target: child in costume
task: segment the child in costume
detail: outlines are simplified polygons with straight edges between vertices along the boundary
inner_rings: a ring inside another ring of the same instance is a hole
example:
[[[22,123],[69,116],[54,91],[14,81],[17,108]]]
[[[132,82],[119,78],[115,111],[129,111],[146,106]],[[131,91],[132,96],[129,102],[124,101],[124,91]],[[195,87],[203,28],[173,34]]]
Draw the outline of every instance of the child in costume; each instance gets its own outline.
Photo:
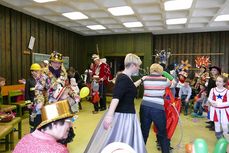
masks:
[[[184,110],[184,115],[187,115],[188,113],[189,102],[192,92],[192,90],[189,84],[190,84],[190,80],[188,79],[187,78],[184,82],[184,86],[181,87],[179,91],[179,98],[180,98],[182,102],[182,106]]]
[[[214,121],[215,129],[215,134],[217,139],[220,139],[223,135],[228,133],[229,113],[229,98],[228,100],[229,94],[228,89],[227,89],[224,87],[227,82],[227,78],[224,77],[220,75],[216,79],[216,87],[211,89],[208,99],[209,102],[211,106],[210,107],[210,120],[213,121]],[[222,126],[222,130],[221,128]]]
[[[91,100],[94,106],[94,111],[92,111],[93,114],[97,114],[99,110],[99,105],[98,104],[100,100],[99,91],[99,84],[97,80],[95,79],[94,78],[91,84],[92,98]]]
[[[43,105],[44,107],[45,102],[45,98],[44,94],[46,82],[46,76],[41,73],[41,68],[39,64],[35,63],[31,65],[30,69],[31,73],[31,77],[30,78],[26,80],[25,89],[25,99],[29,104],[30,102],[32,103],[28,105],[28,107],[30,110],[30,121],[29,119],[30,125],[30,132],[33,132],[36,128],[41,122],[41,114],[40,110]]]
[[[195,117],[201,117],[203,113],[204,108],[203,108],[205,104],[207,99],[205,85],[203,84],[201,84],[199,85],[200,91],[197,96],[195,96],[194,100],[195,98],[194,104],[195,102],[194,107],[194,113],[192,115]]]

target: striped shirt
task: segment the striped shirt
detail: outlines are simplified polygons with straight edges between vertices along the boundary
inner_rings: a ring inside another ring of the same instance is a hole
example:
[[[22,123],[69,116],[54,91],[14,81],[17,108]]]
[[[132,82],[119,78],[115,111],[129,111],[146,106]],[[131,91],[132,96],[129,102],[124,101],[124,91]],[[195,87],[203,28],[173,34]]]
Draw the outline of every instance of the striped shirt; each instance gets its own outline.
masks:
[[[149,76],[147,76],[143,83],[144,85],[144,93],[143,98],[142,105],[159,109],[164,110],[164,101],[163,97],[165,93],[165,88],[171,85],[170,81],[166,78],[158,74],[152,74]]]

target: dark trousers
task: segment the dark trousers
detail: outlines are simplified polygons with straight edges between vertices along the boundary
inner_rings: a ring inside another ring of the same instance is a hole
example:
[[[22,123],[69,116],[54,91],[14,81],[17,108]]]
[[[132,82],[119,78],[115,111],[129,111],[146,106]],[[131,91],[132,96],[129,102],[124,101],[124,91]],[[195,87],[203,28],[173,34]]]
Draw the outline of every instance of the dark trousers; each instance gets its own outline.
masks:
[[[158,141],[161,147],[162,151],[162,153],[169,153],[170,146],[170,142],[168,138],[167,139],[166,122],[166,116],[165,111],[142,105],[141,104],[140,111],[140,116],[141,128],[143,136],[146,145],[150,129],[152,122],[153,122],[157,129],[157,135]]]
[[[187,96],[188,95],[182,95],[181,98],[182,105],[182,109],[184,109],[184,115],[187,115],[188,114],[188,110],[189,104],[188,102],[185,102],[185,100]]]
[[[93,103],[94,107],[95,112],[96,111],[99,111],[99,107],[98,102],[97,103]]]
[[[42,114],[37,114],[33,121],[31,121],[31,116],[30,119],[30,133],[31,133],[36,130],[37,126],[42,122],[41,115]]]
[[[202,101],[200,102],[196,102],[194,106],[194,113],[196,113],[201,116],[203,113]]]
[[[101,83],[100,85],[99,83],[99,88],[100,100],[99,105],[100,103],[100,108],[102,109],[106,109],[106,88],[104,84],[105,83]]]

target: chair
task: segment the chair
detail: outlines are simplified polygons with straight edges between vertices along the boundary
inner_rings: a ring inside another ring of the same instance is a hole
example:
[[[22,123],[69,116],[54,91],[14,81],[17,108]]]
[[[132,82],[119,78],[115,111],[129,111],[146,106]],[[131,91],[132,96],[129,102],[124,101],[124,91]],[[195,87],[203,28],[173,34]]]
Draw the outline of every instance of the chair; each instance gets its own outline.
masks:
[[[22,101],[18,101],[18,102],[15,100],[12,99],[15,98],[18,96],[22,96],[24,94],[23,91],[19,90],[11,90],[10,92],[9,90],[8,97],[8,104],[11,105],[16,105],[17,107],[17,115],[21,117],[23,116],[23,108],[26,107],[26,103],[27,104],[24,100]]]

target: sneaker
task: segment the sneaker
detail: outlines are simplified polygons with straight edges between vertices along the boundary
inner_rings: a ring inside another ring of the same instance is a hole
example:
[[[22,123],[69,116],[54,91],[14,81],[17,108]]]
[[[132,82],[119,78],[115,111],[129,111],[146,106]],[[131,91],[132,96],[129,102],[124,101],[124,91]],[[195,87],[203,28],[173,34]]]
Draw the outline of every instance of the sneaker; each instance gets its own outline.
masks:
[[[93,114],[98,114],[98,111],[92,111]]]
[[[156,142],[156,146],[158,151],[162,150],[161,149],[161,147],[159,143],[158,142],[157,140]]]

